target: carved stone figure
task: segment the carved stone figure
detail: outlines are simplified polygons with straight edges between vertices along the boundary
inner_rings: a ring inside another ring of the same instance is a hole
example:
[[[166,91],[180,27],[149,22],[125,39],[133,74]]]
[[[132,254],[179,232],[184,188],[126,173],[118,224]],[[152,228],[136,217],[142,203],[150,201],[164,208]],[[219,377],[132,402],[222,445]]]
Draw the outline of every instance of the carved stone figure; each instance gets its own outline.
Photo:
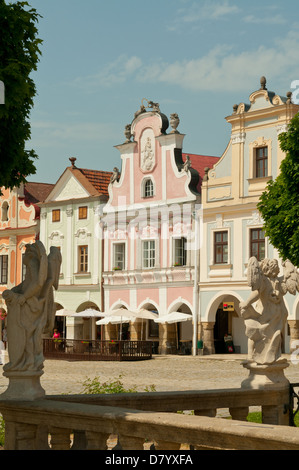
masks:
[[[155,164],[155,157],[154,152],[152,146],[151,138],[147,136],[144,148],[142,152],[142,159],[141,166],[142,170],[147,171],[151,171],[153,168]]]
[[[8,307],[7,322],[7,333],[9,362],[3,367],[4,375],[10,378],[18,379],[18,384],[17,388],[12,385],[12,393],[7,393],[14,398],[14,390],[26,392],[26,386],[20,380],[23,376],[29,377],[32,385],[32,377],[41,376],[43,367],[43,345],[42,338],[43,334],[52,332],[55,318],[54,295],[53,288],[58,289],[58,283],[61,261],[61,255],[59,249],[51,246],[49,255],[47,256],[44,246],[39,240],[34,243],[26,245],[26,249],[24,257],[24,263],[26,267],[26,274],[23,282],[10,290],[3,291],[3,297]],[[27,391],[30,396],[31,391]]]
[[[113,173],[110,178],[110,183],[112,183],[112,184],[116,181],[118,181],[120,177],[120,173],[118,168],[116,167],[113,168]]]
[[[191,166],[191,161],[189,156],[187,154],[186,159],[184,163],[183,168],[186,173],[188,173],[189,170]]]
[[[274,370],[280,371],[280,375],[277,379],[278,383],[282,381],[282,368],[289,366],[281,356],[281,350],[282,336],[287,318],[287,311],[283,297],[288,292],[295,295],[299,288],[299,277],[296,269],[288,259],[283,264],[284,271],[283,276],[278,277],[280,269],[277,260],[273,259],[265,259],[260,262],[253,256],[248,263],[248,284],[252,289],[252,293],[246,301],[240,303],[241,316],[244,318],[246,328],[245,332],[248,338],[248,361],[243,365],[256,375],[257,373],[267,375],[269,381],[275,382],[274,375]],[[269,376],[270,371],[272,375],[270,381]]]
[[[51,247],[48,258],[43,245],[39,240],[33,244],[26,245],[26,250],[23,261],[26,266],[26,274],[23,282],[10,290],[3,291],[3,296],[8,307],[7,324],[9,363],[4,366],[4,371],[9,371],[40,370],[43,366],[42,339],[42,333],[51,332],[54,325],[55,313],[53,293],[53,288],[58,289],[58,279],[60,270],[61,256],[60,251],[55,247]]]
[[[246,329],[246,334],[249,338],[248,349],[248,358],[253,360],[259,364],[272,363],[278,360],[281,354],[281,339],[287,317],[287,310],[283,298],[284,295],[288,292],[295,294],[298,289],[298,275],[293,265],[288,260],[284,264],[284,275],[278,278],[279,270],[278,260],[272,259],[264,259],[259,263],[255,257],[249,259],[248,268],[248,284],[252,289],[252,293],[246,302],[240,302],[241,314],[245,321]],[[257,301],[256,309],[251,305]]]

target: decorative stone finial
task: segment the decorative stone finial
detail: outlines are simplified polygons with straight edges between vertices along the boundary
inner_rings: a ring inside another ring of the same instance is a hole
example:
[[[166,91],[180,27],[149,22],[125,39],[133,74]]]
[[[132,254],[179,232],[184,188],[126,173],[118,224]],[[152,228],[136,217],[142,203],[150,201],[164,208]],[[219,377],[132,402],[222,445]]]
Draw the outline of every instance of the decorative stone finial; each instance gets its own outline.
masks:
[[[125,127],[125,129],[124,134],[127,140],[126,139],[126,143],[129,143],[131,140],[132,135],[131,132],[131,125],[129,124],[128,123]]]
[[[266,77],[262,76],[260,79],[261,88],[259,89],[263,90],[267,90],[266,85]]]
[[[292,99],[292,92],[290,91],[286,93],[287,100],[286,102],[287,104],[291,104],[292,102],[291,97]]]
[[[210,169],[210,167],[205,167],[204,169],[205,175],[204,173],[203,181],[208,181],[209,177],[208,178],[208,173]]]
[[[73,157],[69,158],[69,159],[72,165],[72,168],[76,168],[75,163],[76,160],[78,160],[74,157]]]
[[[238,108],[238,104],[234,104],[233,107],[233,112],[236,113]]]
[[[170,124],[173,130],[172,129],[171,133],[179,133],[179,131],[177,131],[177,128],[180,122],[180,120],[177,113],[174,113],[170,115]]]

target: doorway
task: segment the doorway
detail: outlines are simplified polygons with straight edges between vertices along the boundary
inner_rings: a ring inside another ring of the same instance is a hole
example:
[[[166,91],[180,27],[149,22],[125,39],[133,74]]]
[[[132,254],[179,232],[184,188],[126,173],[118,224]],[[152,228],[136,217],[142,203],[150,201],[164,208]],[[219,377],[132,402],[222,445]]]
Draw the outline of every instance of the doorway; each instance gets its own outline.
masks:
[[[223,310],[222,308],[218,308],[216,315],[216,319],[214,327],[214,341],[215,353],[218,354],[222,354],[226,353],[226,351],[224,339],[225,334],[229,333],[229,328],[228,313],[224,311]]]

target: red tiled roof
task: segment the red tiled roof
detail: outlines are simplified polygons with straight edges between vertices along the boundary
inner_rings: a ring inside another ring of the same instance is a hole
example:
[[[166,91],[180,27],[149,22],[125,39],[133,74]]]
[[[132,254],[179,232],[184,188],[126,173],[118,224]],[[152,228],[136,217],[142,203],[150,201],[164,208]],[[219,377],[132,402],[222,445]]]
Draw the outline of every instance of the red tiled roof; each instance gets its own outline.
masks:
[[[77,168],[88,180],[98,192],[98,193],[103,194],[108,196],[108,187],[112,173],[112,172],[103,171],[95,170],[91,170],[79,168]]]
[[[54,186],[54,184],[41,183],[30,182],[26,182],[24,186],[24,190],[25,202],[27,204],[35,204],[39,202],[43,202],[50,193],[52,190]]]
[[[196,169],[199,174],[199,182],[197,186],[197,189],[200,193],[201,189],[202,180],[205,174],[205,169],[206,167],[211,168],[217,163],[220,158],[221,157],[210,156],[200,155],[196,154],[184,153],[182,155],[184,161],[186,160],[186,156],[189,155],[191,163],[191,168]]]

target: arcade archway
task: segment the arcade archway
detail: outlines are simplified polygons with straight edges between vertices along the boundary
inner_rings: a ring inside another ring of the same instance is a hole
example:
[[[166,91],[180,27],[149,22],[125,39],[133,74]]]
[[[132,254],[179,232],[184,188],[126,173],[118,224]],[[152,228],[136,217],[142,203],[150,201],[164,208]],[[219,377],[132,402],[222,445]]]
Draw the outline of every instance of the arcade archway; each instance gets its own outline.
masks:
[[[247,349],[248,339],[245,334],[245,327],[244,320],[241,318],[240,313],[239,304],[242,299],[237,293],[222,293],[213,300],[209,307],[208,317],[209,321],[211,338],[210,336],[210,351],[206,351],[209,353],[223,354],[228,352],[225,340],[226,335],[231,335],[235,353],[247,353]]]

